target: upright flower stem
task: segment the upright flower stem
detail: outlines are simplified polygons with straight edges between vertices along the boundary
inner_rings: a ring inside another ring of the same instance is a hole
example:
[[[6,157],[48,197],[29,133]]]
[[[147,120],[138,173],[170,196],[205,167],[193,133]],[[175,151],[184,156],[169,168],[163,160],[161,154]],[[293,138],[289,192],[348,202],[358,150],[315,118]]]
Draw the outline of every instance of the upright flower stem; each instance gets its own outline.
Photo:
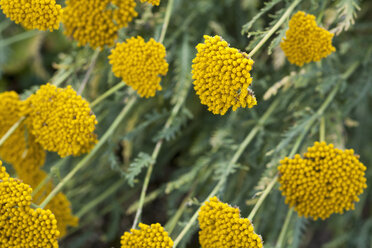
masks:
[[[139,221],[140,216],[141,216],[147,190],[153,169],[161,149],[164,142],[164,139],[160,139],[156,144],[151,157],[153,162],[149,166],[147,170],[142,189],[140,197],[139,203],[134,220],[132,227],[132,230],[136,228]],[[179,112],[185,101],[187,97],[189,89],[191,86],[191,82],[189,82],[187,87],[189,88],[183,92],[185,93],[178,99],[178,100],[176,104],[172,110],[171,114],[166,123],[163,129],[163,131],[168,129],[172,124],[175,118]]]
[[[295,7],[302,1],[300,0],[295,0],[288,8],[281,18],[278,21],[267,33],[247,56],[252,57],[263,45],[278,29],[285,21],[289,16],[292,12]]]
[[[255,126],[249,133],[240,145],[227,166],[225,172],[219,180],[218,182],[206,199],[205,198],[204,202],[208,201],[211,197],[215,196],[224,184],[233,167],[241,156],[244,151],[260,130],[274,111],[279,103],[279,98],[277,98],[270,106],[265,113],[259,120]],[[176,248],[179,243],[189,230],[196,220],[200,209],[199,207],[198,209],[191,218],[181,232],[177,237],[174,242],[174,248]]]
[[[325,120],[324,116],[323,116],[320,121],[319,135],[320,137],[319,136],[319,141],[321,142],[325,141]]]
[[[97,48],[94,53],[91,60],[89,67],[78,90],[77,92],[80,96],[81,95],[86,86],[86,85],[88,82],[95,66],[96,62],[98,58],[99,52],[100,54],[100,50],[101,49]]]
[[[163,24],[161,33],[158,41],[159,43],[163,43],[165,36],[169,23],[173,8],[174,2],[174,0],[168,0],[166,12],[165,17]]]
[[[50,193],[44,200],[40,205],[41,208],[44,208],[54,196],[60,192],[60,191],[71,178],[92,159],[97,152],[106,142],[112,135],[119,125],[127,115],[134,105],[138,97],[132,95],[126,105],[117,117],[109,128],[104,134],[99,141],[90,152],[68,173]]]
[[[1,138],[0,141],[0,146],[2,146],[5,142],[14,132],[21,124],[26,118],[27,117],[23,116],[14,124],[13,125]]]
[[[293,212],[293,208],[290,208],[287,213],[285,220],[285,221],[282,228],[277,242],[275,248],[282,248],[285,237],[285,235],[287,232],[288,228]]]

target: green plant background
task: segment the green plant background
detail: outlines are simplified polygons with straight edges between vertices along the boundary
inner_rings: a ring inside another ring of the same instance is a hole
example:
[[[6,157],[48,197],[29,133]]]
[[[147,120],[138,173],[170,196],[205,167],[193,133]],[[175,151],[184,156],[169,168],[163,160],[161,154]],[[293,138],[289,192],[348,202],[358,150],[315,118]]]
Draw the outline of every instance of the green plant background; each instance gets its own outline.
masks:
[[[254,57],[253,88],[259,104],[252,109],[240,109],[222,116],[213,115],[200,102],[191,86],[191,64],[196,52],[195,46],[203,40],[203,34],[220,35],[234,47],[249,52],[278,20],[293,1],[275,0],[265,2],[257,0],[175,0],[170,23],[164,42],[170,67],[169,74],[161,81],[164,90],[151,99],[140,99],[106,144],[99,151],[91,162],[69,181],[63,191],[72,202],[73,212],[81,217],[79,227],[70,229],[70,234],[59,242],[61,247],[120,247],[120,236],[131,227],[147,166],[152,162],[150,155],[157,141],[165,139],[152,175],[141,221],[147,224],[159,222],[176,237],[225,171],[228,163],[244,138],[258,123],[259,119],[274,100],[278,101],[278,105],[240,158],[218,195],[223,201],[240,208],[243,218],[248,215],[260,194],[275,174],[279,159],[288,155],[294,144],[333,88],[341,87],[323,115],[325,123],[325,140],[340,148],[353,148],[367,167],[366,176],[368,185],[372,178],[372,65],[372,2],[367,0],[303,1],[295,8],[316,15],[318,24],[328,29],[341,32],[332,40],[337,51],[322,61],[308,64],[300,68],[288,63],[278,45],[287,27],[287,21]],[[64,36],[62,30],[51,32],[26,31],[0,14],[0,91],[14,90],[26,97],[46,82],[63,79],[61,86],[70,84],[77,90],[91,62],[94,51],[88,47],[77,47],[75,42]],[[354,211],[332,216],[326,221],[306,219],[293,215],[286,234],[284,247],[372,248],[372,190],[368,187]],[[265,248],[275,247],[288,209],[276,185],[254,218],[255,231],[263,237]],[[127,28],[120,31],[120,40],[140,34],[147,39],[159,36],[168,0],[163,0],[159,8],[138,3],[139,16]],[[110,49],[106,48],[99,54],[92,76],[82,94],[87,100],[92,101],[121,80],[114,77],[107,59]],[[126,86],[93,108],[99,122],[97,129],[99,137],[107,130],[124,105],[130,92]],[[319,138],[319,129],[321,118],[317,117],[299,148],[303,151]],[[53,178],[57,183],[81,158],[66,158],[61,170],[52,169]],[[199,247],[196,223],[178,247]],[[186,94],[187,98],[171,126],[164,131],[163,127],[177,101]],[[48,154],[45,168],[49,170],[60,158],[54,154]],[[180,206],[184,206],[181,216],[176,214]]]

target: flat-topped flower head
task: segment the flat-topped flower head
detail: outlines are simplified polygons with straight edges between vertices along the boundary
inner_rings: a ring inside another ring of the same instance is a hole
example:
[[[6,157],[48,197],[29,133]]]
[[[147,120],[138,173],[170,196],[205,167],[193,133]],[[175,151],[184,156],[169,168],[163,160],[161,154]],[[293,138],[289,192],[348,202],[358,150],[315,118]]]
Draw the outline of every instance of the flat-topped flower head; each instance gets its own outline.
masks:
[[[158,6],[160,5],[160,0],[141,0],[141,2],[147,2],[153,5]]]
[[[38,91],[27,99],[29,107],[29,117],[31,124],[30,130],[36,138],[36,142],[40,143],[45,150],[56,152],[62,157],[70,155],[77,156],[89,152],[97,142],[97,137],[94,133],[97,122],[96,117],[91,110],[88,102],[79,95],[69,86],[66,88],[58,88],[55,86],[48,84],[40,87]]]
[[[286,34],[280,45],[290,63],[302,66],[306,63],[309,63],[313,61],[320,61],[321,59],[326,57],[336,50],[332,45],[333,34],[326,30],[317,26],[314,15],[304,13],[304,12],[300,11],[294,14],[289,22],[289,28],[286,32]]]
[[[28,185],[23,183],[19,180],[12,178],[3,177],[0,181],[0,214],[1,218],[0,225],[0,247],[15,247],[36,248],[40,247],[51,248],[57,248],[58,244],[57,240],[60,234],[57,228],[57,222],[54,215],[50,210],[39,209],[32,209],[30,206],[32,198],[32,188]],[[0,175],[5,172],[4,168],[0,163]]]
[[[340,213],[355,208],[355,202],[359,201],[358,197],[363,191],[367,187],[366,183],[365,172],[366,168],[359,160],[359,156],[355,154],[353,150],[342,150],[335,148],[332,143],[328,145],[324,142],[315,142],[313,147],[309,147],[307,151],[302,157],[298,154],[292,159],[287,157],[280,162],[278,169],[280,174],[279,181],[281,186],[280,189],[285,197],[285,202],[295,209],[300,216],[311,217],[315,220],[319,218],[324,219],[328,218],[332,213]]]
[[[112,47],[115,41],[118,37],[118,30],[127,26],[131,20],[139,14],[135,10],[136,3],[135,0],[67,0],[66,3],[63,14],[63,24],[65,28],[65,33],[67,36],[71,36],[77,41],[79,46],[89,45],[94,48],[102,48],[106,45]]]
[[[59,28],[59,26],[62,16],[63,11],[61,5],[57,4],[55,0],[0,0],[0,6],[6,16],[18,24],[22,24],[26,29],[50,30],[51,31]]]
[[[239,108],[251,108],[257,104],[256,98],[253,93],[249,88],[252,82],[250,73],[254,61],[248,57],[246,53],[242,52],[235,48],[231,48],[228,43],[219,36],[212,37],[204,35],[205,43],[198,44],[196,48],[197,52],[196,58],[193,60],[192,71],[194,82],[194,88],[201,101],[201,103],[208,106],[208,110],[216,114],[224,115],[231,106],[234,111]]]
[[[25,161],[30,165],[30,171],[40,167],[44,163],[45,157],[45,152],[40,145],[41,144],[36,143],[35,138],[30,132],[27,125],[28,121],[26,120],[21,122],[17,129],[14,131],[0,147],[0,155],[1,159],[15,166],[20,165]],[[26,115],[26,106],[25,102],[21,101],[17,93],[12,91],[8,92],[0,93],[0,136],[2,137],[13,125],[19,121],[22,116]]]
[[[143,38],[139,36],[127,39],[125,42],[117,44],[115,48],[111,51],[111,55],[109,56],[110,64],[112,64],[112,70],[115,76],[123,79],[123,81],[134,89],[141,97],[145,97],[147,98],[155,96],[157,90],[163,90],[160,84],[161,80],[161,75],[164,76],[168,73],[168,64],[165,58],[166,56],[166,48],[160,43],[151,38],[148,42],[145,42]]]
[[[263,247],[263,242],[261,236],[256,234],[253,226],[249,219],[240,217],[240,212],[239,208],[232,207],[229,205],[220,201],[217,197],[213,197],[201,207],[198,218],[201,231],[199,233],[199,240],[202,248],[211,248],[232,247],[236,248],[240,247],[253,248],[259,248]]]
[[[121,239],[121,248],[142,248],[146,247],[163,248],[173,248],[173,242],[166,231],[164,229],[159,223],[148,225],[141,223],[139,224],[140,230],[133,229],[129,232],[125,232]]]

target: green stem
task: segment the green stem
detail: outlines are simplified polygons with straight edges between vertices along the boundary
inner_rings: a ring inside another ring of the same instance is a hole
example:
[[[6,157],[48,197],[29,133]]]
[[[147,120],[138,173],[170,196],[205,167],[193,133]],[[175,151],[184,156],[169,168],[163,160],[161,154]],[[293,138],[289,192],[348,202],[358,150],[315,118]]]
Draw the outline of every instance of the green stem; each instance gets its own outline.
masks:
[[[91,109],[92,108],[108,97],[110,96],[122,88],[126,86],[127,85],[123,82],[121,82],[117,84],[116,85],[105,92],[93,101],[90,105]]]
[[[14,132],[21,124],[26,118],[27,117],[23,116],[15,123],[14,123],[12,127],[1,137],[0,142],[0,146],[2,146],[5,142]]]
[[[19,34],[14,36],[7,39],[2,40],[0,43],[0,47],[4,46],[8,46],[12,44],[32,37],[40,33],[41,32],[37,30],[33,30],[31,31],[23,32]]]
[[[158,43],[163,43],[165,37],[165,33],[166,34],[170,19],[171,16],[174,3],[174,0],[169,0],[167,6],[165,17],[163,24],[162,29]]]
[[[140,216],[141,216],[145,198],[147,190],[153,169],[155,165],[156,161],[161,149],[164,142],[164,139],[160,139],[156,144],[151,157],[153,161],[148,168],[146,174],[141,193],[140,198],[139,204],[134,220],[132,227],[132,230],[136,228],[139,221]],[[179,98],[179,99],[176,104],[172,110],[171,114],[166,123],[163,129],[163,131],[168,129],[172,124],[174,120],[185,101],[187,97],[188,93],[189,90],[185,90],[183,96]],[[191,82],[187,85],[188,89],[191,85]]]
[[[44,208],[49,202],[64,186],[72,177],[92,159],[97,152],[106,142],[112,135],[119,125],[130,111],[134,105],[137,99],[136,96],[132,96],[129,100],[126,105],[121,112],[117,117],[112,124],[99,141],[91,151],[66,175],[52,191],[44,200],[40,205],[41,208]]]
[[[66,71],[60,74],[62,75],[58,76],[60,75],[56,75],[56,77],[54,80],[54,76],[51,80],[51,83],[57,87],[61,84],[72,74],[74,70],[71,68]]]
[[[95,66],[96,62],[98,58],[99,52],[100,54],[100,50],[101,49],[97,48],[94,53],[92,57],[91,62],[88,69],[80,86],[77,92],[80,96],[81,95],[87,84]]]
[[[248,55],[250,57],[252,57],[265,43],[277,30],[284,22],[289,16],[292,12],[295,7],[302,1],[300,0],[295,0],[288,8],[281,18],[278,21],[267,33],[253,49]]]
[[[277,242],[275,248],[282,248],[286,233],[287,233],[288,227],[293,213],[293,209],[291,208],[290,208],[287,213],[287,215],[285,219],[285,221],[282,228]]]
[[[231,171],[233,166],[238,160],[244,151],[268,119],[274,111],[279,103],[278,97],[270,106],[265,113],[260,119],[256,125],[249,133],[239,147],[230,161],[224,173],[217,184],[212,191],[204,201],[204,202],[208,201],[211,197],[215,196],[220,189],[222,187]],[[200,207],[194,214],[188,222],[181,232],[177,237],[174,242],[174,248],[178,247],[177,246],[196,220],[200,209]]]
[[[320,122],[320,134],[319,141],[321,142],[325,141],[325,118],[326,117],[322,116]]]
[[[103,201],[108,197],[117,191],[126,181],[124,180],[119,180],[109,188],[100,195],[86,205],[82,208],[80,210],[76,215],[79,219],[80,218]]]

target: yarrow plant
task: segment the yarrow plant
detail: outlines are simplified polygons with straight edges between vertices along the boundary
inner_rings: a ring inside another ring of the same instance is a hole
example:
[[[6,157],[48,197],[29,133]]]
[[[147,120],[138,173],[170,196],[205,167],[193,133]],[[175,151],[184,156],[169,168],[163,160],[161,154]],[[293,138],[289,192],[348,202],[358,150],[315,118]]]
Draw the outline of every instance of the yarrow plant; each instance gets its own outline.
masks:
[[[0,6],[4,14],[12,20],[17,23],[21,24],[27,29],[38,29],[43,31],[48,30],[52,31],[59,28],[62,17],[62,6],[56,3],[56,0],[0,0]]]
[[[280,45],[284,52],[290,63],[302,66],[306,63],[309,63],[315,61],[320,61],[321,59],[326,57],[336,50],[332,45],[332,39],[334,35],[328,31],[322,28],[317,26],[315,16],[301,11],[294,14],[289,22],[289,29],[287,30],[284,38]]]
[[[160,84],[161,80],[161,76],[165,76],[168,71],[168,64],[165,58],[166,56],[166,48],[160,43],[151,38],[147,43],[141,36],[128,38],[124,43],[118,43],[115,48],[111,52],[109,59],[110,64],[112,64],[112,70],[115,76],[122,78],[124,82],[133,88],[140,96],[145,98],[154,97],[157,91],[163,90]]]
[[[278,168],[280,174],[279,179],[281,186],[280,190],[286,199],[286,203],[295,208],[300,216],[311,217],[315,220],[319,218],[324,219],[328,218],[331,214],[336,213],[342,214],[346,210],[350,210],[355,208],[355,202],[359,201],[358,197],[363,191],[367,187],[366,183],[365,172],[366,168],[359,160],[359,156],[355,154],[353,149],[343,151],[339,149],[335,148],[333,144],[328,145],[324,142],[315,142],[313,147],[309,147],[302,157],[298,153],[291,159],[287,157],[280,162],[281,164]]]
[[[193,62],[193,68],[192,72],[194,81],[194,87],[196,94],[200,96],[201,103],[208,106],[208,110],[216,114],[224,115],[231,106],[234,111],[240,107],[245,108],[251,108],[257,104],[257,102],[252,90],[248,89],[252,82],[250,73],[254,62],[250,59],[246,53],[242,52],[235,48],[230,48],[228,43],[219,36],[213,37],[204,35],[205,43],[200,44],[196,47],[198,52]]]

